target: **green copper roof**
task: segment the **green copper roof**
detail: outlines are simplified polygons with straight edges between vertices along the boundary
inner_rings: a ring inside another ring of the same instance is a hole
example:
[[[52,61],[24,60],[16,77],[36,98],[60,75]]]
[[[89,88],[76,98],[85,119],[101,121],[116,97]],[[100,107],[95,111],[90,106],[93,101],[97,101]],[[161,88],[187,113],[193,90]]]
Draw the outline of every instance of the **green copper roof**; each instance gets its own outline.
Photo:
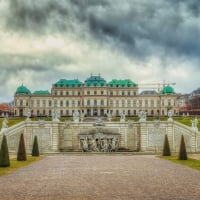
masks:
[[[18,87],[16,91],[16,94],[31,94],[31,91],[26,87],[22,85]]]
[[[71,80],[61,79],[59,81],[54,84],[52,84],[56,87],[80,87],[82,85],[82,81],[81,83],[78,79]]]
[[[84,83],[85,83],[85,86],[105,86],[106,85],[106,81],[99,75],[100,76],[95,76],[91,75],[91,77],[87,78]]]
[[[175,93],[173,87],[172,87],[169,85],[165,86],[160,92],[162,94],[174,94]]]
[[[36,90],[38,91],[34,91],[33,94],[36,95],[49,95],[51,93],[49,91],[45,90]]]
[[[138,85],[132,81],[128,79],[122,80],[118,80],[114,79],[112,80],[107,84],[111,87],[135,87]]]

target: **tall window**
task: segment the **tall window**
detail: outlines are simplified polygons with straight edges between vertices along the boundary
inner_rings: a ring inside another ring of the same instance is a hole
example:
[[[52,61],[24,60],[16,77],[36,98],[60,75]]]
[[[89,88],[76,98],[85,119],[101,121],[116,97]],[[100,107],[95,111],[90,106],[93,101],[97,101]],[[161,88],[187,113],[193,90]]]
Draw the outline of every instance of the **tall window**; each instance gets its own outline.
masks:
[[[90,100],[87,100],[87,106],[90,106]]]
[[[46,100],[43,100],[43,107],[47,106],[46,105]]]
[[[136,100],[133,100],[133,107],[136,107]]]
[[[119,100],[116,100],[116,107],[119,107]]]
[[[125,102],[126,101],[122,100],[122,107],[125,107]]]
[[[154,107],[154,100],[151,100],[151,107]]]
[[[69,105],[69,101],[67,99],[66,103],[66,107],[70,106]]]
[[[34,107],[34,100],[31,100],[31,107]]]
[[[23,106],[23,100],[20,100],[20,106]]]
[[[142,107],[142,100],[139,100],[139,106]]]
[[[94,102],[94,106],[97,106],[97,100],[95,98]]]
[[[50,100],[48,102],[50,108],[52,105],[52,101]]]
[[[148,107],[148,100],[145,100],[145,107]]]
[[[37,107],[40,107],[40,100],[37,100]]]
[[[101,106],[104,106],[104,100],[101,100]]]

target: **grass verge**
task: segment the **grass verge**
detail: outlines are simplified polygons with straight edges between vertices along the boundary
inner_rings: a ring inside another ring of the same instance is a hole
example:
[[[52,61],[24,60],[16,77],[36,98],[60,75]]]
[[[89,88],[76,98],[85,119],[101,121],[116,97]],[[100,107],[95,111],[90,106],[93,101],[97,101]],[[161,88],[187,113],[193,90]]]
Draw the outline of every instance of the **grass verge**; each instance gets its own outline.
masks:
[[[200,160],[197,160],[192,158],[188,158],[188,160],[180,160],[179,161],[178,156],[158,156],[161,158],[172,161],[172,162],[183,165],[190,167],[194,169],[200,170]]]
[[[0,176],[5,175],[14,171],[18,169],[19,168],[26,166],[34,162],[42,159],[43,158],[45,157],[43,156],[36,157],[28,156],[27,155],[27,160],[25,161],[17,161],[17,159],[15,158],[10,159],[10,167],[0,167]]]

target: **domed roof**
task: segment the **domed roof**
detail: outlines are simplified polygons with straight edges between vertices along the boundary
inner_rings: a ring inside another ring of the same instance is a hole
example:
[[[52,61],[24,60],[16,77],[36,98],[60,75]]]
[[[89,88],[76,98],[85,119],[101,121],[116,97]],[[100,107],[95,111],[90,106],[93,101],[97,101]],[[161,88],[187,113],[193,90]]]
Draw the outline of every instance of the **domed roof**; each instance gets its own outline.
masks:
[[[88,86],[102,86],[106,85],[106,81],[99,75],[100,76],[95,76],[91,75],[90,77],[85,80],[85,85]]]
[[[128,79],[122,80],[112,79],[114,80],[112,80],[107,84],[111,87],[137,87],[137,84],[132,81]]]
[[[174,94],[175,92],[173,88],[174,87],[172,87],[169,85],[165,86],[160,92],[162,94]]]
[[[31,94],[31,91],[26,87],[22,85],[18,87],[16,91],[16,94]]]
[[[82,81],[81,83],[78,79],[71,80],[61,79],[53,85],[55,86],[53,87],[79,87],[82,85]]]

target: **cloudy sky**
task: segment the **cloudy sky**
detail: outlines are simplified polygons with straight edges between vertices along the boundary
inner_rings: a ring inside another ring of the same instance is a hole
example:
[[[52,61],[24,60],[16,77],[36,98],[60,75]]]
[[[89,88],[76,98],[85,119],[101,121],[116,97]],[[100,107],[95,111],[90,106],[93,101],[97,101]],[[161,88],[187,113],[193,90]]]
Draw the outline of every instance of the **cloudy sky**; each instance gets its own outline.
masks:
[[[108,81],[112,79],[130,79],[139,84],[146,83],[176,82],[174,87],[176,92],[188,93],[200,86],[199,80],[200,74],[200,0],[33,0],[0,0],[0,102],[9,101],[13,100],[13,96],[18,86],[22,84],[28,87],[32,92],[36,90],[50,90],[52,84],[62,78],[69,79],[77,78],[82,81],[89,77],[91,73],[95,76],[99,74]]]

